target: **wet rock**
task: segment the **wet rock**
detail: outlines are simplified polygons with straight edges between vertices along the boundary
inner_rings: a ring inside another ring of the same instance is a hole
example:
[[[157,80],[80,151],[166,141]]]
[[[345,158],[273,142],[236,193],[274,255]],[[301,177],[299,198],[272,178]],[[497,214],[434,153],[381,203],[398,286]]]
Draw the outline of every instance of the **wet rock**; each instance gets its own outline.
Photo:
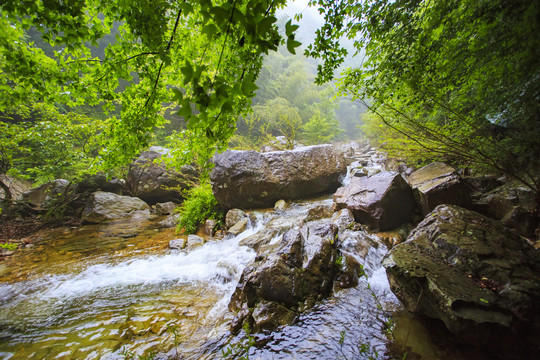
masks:
[[[439,205],[413,230],[405,242],[394,247],[383,261],[392,290],[408,310],[442,320],[449,330],[466,341],[487,346],[492,350],[503,352],[505,358],[520,358],[520,354],[539,353],[540,347],[537,340],[540,332],[540,254],[514,231],[508,229],[498,222],[475,212],[452,205]]]
[[[260,248],[257,257],[257,261],[245,269],[229,304],[229,308],[237,313],[232,327],[237,329],[244,320],[253,323],[255,332],[263,330],[272,330],[291,321],[299,310],[299,303],[310,307],[320,296],[326,296],[331,292],[336,271],[335,259],[337,253],[335,243],[335,238],[337,234],[337,227],[329,223],[312,222],[307,224],[300,230],[290,230],[283,234],[279,242],[275,244],[269,244]]]
[[[218,224],[217,220],[213,219],[207,219],[204,224],[203,231],[205,235],[212,237],[216,232],[218,225]]]
[[[65,194],[67,190],[70,183],[68,180],[62,179],[58,179],[47,183],[23,193],[22,196],[23,201],[27,202],[36,207],[42,207],[46,206],[46,203]]]
[[[511,182],[502,185],[483,195],[473,204],[473,208],[482,213],[501,221],[504,225],[517,230],[525,237],[535,237],[535,231],[539,224],[539,219],[535,212],[536,201],[534,192],[528,188],[515,182]]]
[[[345,187],[339,188],[334,195],[334,200],[337,209],[348,208],[353,214],[356,222],[367,225],[374,229],[386,230],[391,229],[411,220],[415,209],[415,204],[411,188],[399,173],[391,172],[382,172],[371,177],[353,178],[349,184]]]
[[[434,162],[412,173],[407,180],[413,189],[415,197],[423,214],[426,215],[434,209],[437,205],[444,204],[452,204],[467,207],[470,205],[469,192],[467,188],[454,168],[439,162]]]
[[[309,209],[305,221],[311,221],[329,218],[333,215],[334,212],[332,203],[327,205],[319,205]]]
[[[372,259],[372,254],[381,254],[378,250],[380,244],[376,236],[363,230],[356,230],[346,229],[339,232],[338,237],[338,251],[340,256],[338,259],[339,270],[335,286],[342,289],[356,286],[365,271],[368,275],[372,275],[371,271],[374,267],[380,256],[376,259]]]
[[[480,175],[476,176],[467,176],[462,179],[465,184],[471,191],[470,196],[472,201],[478,200],[484,195],[498,187],[503,185],[506,183],[501,178],[494,175]]]
[[[342,153],[336,150],[331,145],[316,145],[289,151],[281,151],[266,153],[260,153],[253,151],[228,151],[214,157],[215,168],[210,175],[214,194],[223,208],[228,209],[237,207],[250,208],[271,207],[279,199],[295,199],[306,198],[317,194],[334,191],[340,184],[339,180],[346,172],[346,163]]]
[[[240,209],[231,209],[226,213],[225,220],[225,224],[227,229],[231,228],[233,226],[241,220],[247,216],[246,212]]]
[[[124,183],[123,180],[118,179],[114,178],[108,180],[104,173],[100,173],[96,174],[87,176],[82,180],[75,185],[75,192],[79,194],[84,193],[92,193],[98,191],[108,192],[117,194],[121,195],[123,190]]]
[[[183,198],[182,190],[188,188],[188,184],[195,180],[198,175],[196,170],[190,166],[184,166],[178,171],[166,167],[161,158],[168,153],[168,149],[157,147],[152,147],[147,151],[143,152],[130,166],[126,182],[126,186],[131,194],[140,198],[152,205],[161,202],[180,202]]]
[[[187,244],[187,239],[179,238],[181,239],[176,239],[169,241],[169,248],[174,249],[181,250],[185,248]]]
[[[346,229],[351,227],[355,222],[355,220],[353,215],[350,209],[345,208],[333,214],[332,219],[331,217],[331,222],[337,226],[340,232]]]
[[[159,226],[165,228],[169,228],[177,226],[178,223],[180,218],[180,214],[174,214],[167,217],[163,220],[158,223]]]
[[[292,218],[278,217],[268,222],[263,229],[256,233],[244,239],[239,244],[243,246],[248,246],[255,250],[255,251],[259,251],[259,248],[263,247],[270,242],[280,236],[288,230],[293,229],[298,229],[304,224],[303,220]]]
[[[290,310],[286,307],[278,303],[274,302],[260,301],[253,310],[252,315],[255,327],[259,331],[267,330],[272,331],[278,326],[290,324],[296,316],[295,312]]]
[[[228,234],[233,234],[231,235],[235,236],[241,233],[247,229],[247,226],[249,222],[249,220],[246,216],[246,218],[243,218],[230,228],[227,231]]]
[[[82,213],[82,221],[88,223],[105,223],[118,221],[137,216],[141,216],[144,218],[148,218],[150,214],[149,207],[145,202],[138,198],[118,195],[116,194],[104,192],[96,192],[91,194],[87,201],[84,209]]]
[[[192,235],[188,235],[187,242],[187,247],[191,248],[203,245],[205,242],[204,238],[200,237],[201,236],[190,234]]]
[[[176,209],[177,209],[179,205],[173,202],[167,202],[163,203],[159,203],[155,204],[155,209],[157,214],[160,215],[168,215],[173,214]]]
[[[285,211],[289,206],[289,204],[284,200],[279,200],[275,203],[274,208],[274,210],[277,211]]]

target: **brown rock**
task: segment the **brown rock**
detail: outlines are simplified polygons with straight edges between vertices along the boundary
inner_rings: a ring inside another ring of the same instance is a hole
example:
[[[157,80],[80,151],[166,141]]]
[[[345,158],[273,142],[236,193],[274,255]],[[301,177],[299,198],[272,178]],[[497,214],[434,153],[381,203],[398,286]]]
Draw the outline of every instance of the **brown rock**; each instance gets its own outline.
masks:
[[[347,208],[352,211],[356,222],[367,225],[374,229],[386,230],[394,228],[412,219],[415,207],[412,191],[410,187],[400,174],[393,172],[382,172],[369,177],[354,177],[348,185],[337,190],[334,196],[334,201],[338,209]]]

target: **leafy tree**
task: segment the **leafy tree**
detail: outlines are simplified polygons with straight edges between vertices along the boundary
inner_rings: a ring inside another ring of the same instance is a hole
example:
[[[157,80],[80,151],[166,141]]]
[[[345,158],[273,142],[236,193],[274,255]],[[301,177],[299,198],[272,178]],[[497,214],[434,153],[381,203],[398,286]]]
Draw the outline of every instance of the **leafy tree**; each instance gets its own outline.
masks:
[[[0,120],[0,150],[1,174],[7,174],[37,182],[38,184],[62,177],[72,178],[78,174],[87,170],[97,154],[100,148],[96,138],[105,127],[105,123],[76,113],[60,114],[56,108],[42,104],[38,104],[29,108],[19,114],[13,114],[9,117],[5,115]],[[18,120],[14,121],[15,116]]]
[[[237,123],[237,132],[231,139],[229,146],[235,148],[247,150],[253,150],[258,151],[261,147],[261,146],[271,142],[272,136],[268,130],[269,124],[260,115],[251,114],[244,118],[240,118]]]
[[[347,1],[313,0],[325,13],[326,23],[318,32],[315,44],[306,51],[310,56],[324,59],[324,64],[319,67],[318,82],[330,80],[348,52],[338,44],[342,35],[355,40],[356,51],[365,48],[367,59],[360,67],[345,69],[339,82],[341,92],[363,101],[384,124],[408,140],[401,148],[402,155],[414,147],[416,152],[423,151],[426,157],[442,157],[479,167],[489,167],[515,177],[538,192],[540,188],[539,180],[530,170],[539,166],[537,154],[540,150],[540,52],[539,24],[540,8],[537,3],[523,0],[460,0],[438,1],[404,0],[368,0],[361,3]]]
[[[330,118],[321,113],[321,111],[317,109],[315,113],[307,123],[302,127],[303,133],[302,138],[307,140],[308,144],[318,144],[333,141],[343,130],[339,126],[338,121],[332,117]]]
[[[254,82],[261,67],[261,55],[277,49],[279,43],[285,43],[288,51],[293,52],[300,44],[293,36],[297,26],[287,22],[284,36],[279,35],[274,12],[285,4],[285,0],[266,1],[260,0],[187,0],[183,1],[161,0],[114,1],[80,0],[75,1],[5,0],[0,7],[0,90],[7,95],[0,98],[0,111],[11,110],[30,102],[59,103],[69,105],[101,105],[110,110],[119,105],[122,116],[109,118],[102,137],[103,146],[98,164],[106,168],[125,163],[150,142],[153,130],[165,123],[161,108],[162,104],[177,104],[177,113],[185,119],[186,128],[176,132],[176,141],[185,143],[176,153],[180,161],[187,161],[186,150],[203,163],[217,150],[223,149],[234,132],[237,116],[246,113],[256,86]],[[27,38],[29,30],[40,32],[42,40],[55,50],[48,55]],[[100,54],[92,53],[91,47],[97,47],[100,41],[116,33],[114,42],[110,41]]]

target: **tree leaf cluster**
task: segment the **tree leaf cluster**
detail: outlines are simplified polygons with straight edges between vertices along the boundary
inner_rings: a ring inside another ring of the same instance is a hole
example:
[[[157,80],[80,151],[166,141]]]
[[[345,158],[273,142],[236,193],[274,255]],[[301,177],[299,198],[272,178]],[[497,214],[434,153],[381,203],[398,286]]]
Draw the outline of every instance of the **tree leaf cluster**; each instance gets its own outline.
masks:
[[[19,1],[7,0],[0,5],[0,89],[4,95],[0,99],[0,111],[14,111],[30,103],[64,104],[71,107],[100,105],[107,111],[120,110],[119,116],[111,116],[101,136],[102,149],[98,155],[100,168],[111,168],[125,163],[152,141],[152,132],[166,124],[162,106],[176,107],[177,114],[183,118],[186,126],[174,134],[177,139],[188,139],[190,159],[204,163],[216,151],[224,149],[235,128],[236,119],[247,112],[257,86],[255,82],[262,65],[262,55],[276,50],[286,40],[279,34],[274,13],[285,4],[285,0],[266,1],[260,0],[187,0],[183,1],[161,0],[120,0],[114,1],[80,0],[58,1],[34,0]],[[289,49],[294,50],[299,44],[294,38],[295,25],[289,23],[287,39]],[[40,34],[39,47],[27,35],[32,32]],[[182,150],[175,152],[178,159],[188,161]]]
[[[314,45],[306,51],[311,56],[323,58],[325,64],[319,68],[318,79],[322,82],[332,78],[336,69],[343,63],[345,50],[340,47],[339,40],[344,37],[355,40],[356,51],[365,50],[366,58],[358,67],[351,67],[344,71],[339,80],[341,92],[349,94],[369,107],[381,123],[390,129],[394,135],[380,140],[404,156],[409,152],[423,153],[425,158],[438,158],[480,168],[490,168],[518,178],[523,183],[536,190],[540,189],[538,179],[531,170],[539,168],[540,134],[540,49],[540,6],[535,2],[519,0],[460,0],[438,1],[408,0],[369,0],[361,2],[314,0],[310,4],[319,6],[325,17],[325,24],[319,31]],[[392,143],[394,136],[400,141]]]

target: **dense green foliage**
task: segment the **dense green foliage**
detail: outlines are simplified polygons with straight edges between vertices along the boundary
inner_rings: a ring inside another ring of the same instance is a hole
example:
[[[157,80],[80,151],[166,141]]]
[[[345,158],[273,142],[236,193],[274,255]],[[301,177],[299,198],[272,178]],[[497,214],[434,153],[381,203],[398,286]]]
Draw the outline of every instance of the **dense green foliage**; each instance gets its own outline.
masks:
[[[355,138],[360,112],[355,106],[348,101],[336,98],[335,84],[316,85],[314,81],[316,73],[316,66],[307,58],[301,55],[292,55],[286,52],[282,46],[277,51],[265,56],[259,78],[256,83],[258,89],[253,100],[253,114],[239,118],[236,135],[232,140],[232,146],[240,148],[259,149],[262,145],[270,143],[276,144],[272,137],[283,136],[286,140],[286,144],[281,145],[284,149],[293,147],[296,141],[306,144],[311,144],[336,141],[344,139],[342,127],[348,126],[353,129],[347,133],[348,138]],[[343,116],[338,119],[338,109]],[[321,125],[315,130],[314,124]]]
[[[212,219],[220,221],[223,217],[223,213],[213,194],[210,184],[207,182],[192,188],[186,193],[186,198],[181,207],[179,212],[180,218],[178,225],[179,230],[184,230],[188,233],[195,233],[200,225],[204,223],[208,219]]]
[[[321,57],[325,63],[319,69],[319,82],[330,80],[348,52],[338,44],[342,35],[354,40],[357,51],[365,47],[366,59],[359,67],[346,69],[340,79],[341,91],[368,104],[376,119],[371,118],[372,128],[378,128],[376,121],[391,129],[392,136],[386,129],[377,140],[394,152],[406,156],[412,153],[421,154],[425,158],[435,158],[499,170],[519,178],[522,182],[536,190],[540,189],[537,178],[527,171],[539,167],[537,155],[540,151],[540,36],[540,7],[537,2],[521,0],[452,0],[446,1],[394,0],[341,1],[317,0],[310,2],[320,6],[325,15],[326,23],[318,33],[315,44],[307,49],[307,53],[316,58]]]
[[[85,171],[89,168],[94,157],[98,153],[100,146],[97,142],[97,138],[104,128],[104,123],[97,119],[92,119],[86,116],[72,112],[62,114],[54,107],[43,104],[37,104],[31,108],[21,107],[22,113],[0,116],[0,161],[2,168],[0,173],[6,173],[20,178],[33,180],[39,184],[58,178],[71,178]]]
[[[155,139],[167,140],[177,163],[197,162],[204,167],[214,152],[224,150],[238,127],[234,146],[257,148],[271,136],[284,135],[290,148],[296,139],[309,143],[338,139],[336,114],[347,116],[346,135],[351,136],[357,116],[338,108],[331,86],[315,87],[310,70],[315,61],[292,55],[300,44],[295,38],[296,25],[275,18],[275,10],[285,5],[286,0],[265,1],[261,0],[109,1],[85,0],[63,2],[5,0],[0,7],[0,91],[0,113],[17,114],[29,109],[33,114],[45,104],[56,120],[3,121],[2,172],[11,171],[38,180],[86,169],[108,169],[125,163]],[[540,151],[540,71],[539,4],[523,0],[458,0],[440,1],[398,0],[356,1],[312,0],[310,4],[318,6],[326,21],[305,54],[324,61],[318,67],[318,84],[333,79],[335,70],[345,63],[355,65],[344,70],[339,80],[340,91],[371,110],[363,130],[391,154],[420,160],[437,159],[479,167],[490,167],[512,175],[535,190],[540,188],[538,180],[529,170],[540,167],[537,155]],[[48,147],[44,169],[32,171],[36,158],[22,162],[24,151],[40,146]],[[79,131],[92,143],[91,150],[75,142]],[[355,59],[340,44],[353,42],[359,56]],[[55,133],[67,145],[63,147],[48,141]],[[81,114],[90,114],[101,122],[82,120]],[[13,145],[21,142],[26,145],[17,150]],[[92,125],[90,130],[82,129],[82,124]]]
[[[180,161],[187,162],[194,158],[203,163],[217,150],[225,148],[229,137],[234,133],[237,116],[245,114],[256,87],[255,82],[261,66],[262,54],[274,50],[283,42],[291,53],[300,43],[294,39],[295,24],[287,23],[284,36],[279,35],[274,14],[286,1],[241,0],[229,1],[194,0],[176,1],[159,0],[119,1],[84,0],[63,2],[37,0],[23,1],[5,0],[0,7],[0,90],[7,95],[0,98],[0,111],[12,111],[23,105],[40,102],[74,105],[100,105],[110,110],[120,105],[121,116],[108,119],[100,140],[103,144],[96,164],[105,169],[124,163],[150,143],[152,131],[164,124],[162,104],[175,104],[175,111],[185,119],[186,127],[176,134],[183,146],[175,151]],[[29,40],[27,34],[36,30],[50,47],[47,53]],[[92,51],[105,37],[109,42],[100,55]],[[113,33],[116,40],[109,41]]]

